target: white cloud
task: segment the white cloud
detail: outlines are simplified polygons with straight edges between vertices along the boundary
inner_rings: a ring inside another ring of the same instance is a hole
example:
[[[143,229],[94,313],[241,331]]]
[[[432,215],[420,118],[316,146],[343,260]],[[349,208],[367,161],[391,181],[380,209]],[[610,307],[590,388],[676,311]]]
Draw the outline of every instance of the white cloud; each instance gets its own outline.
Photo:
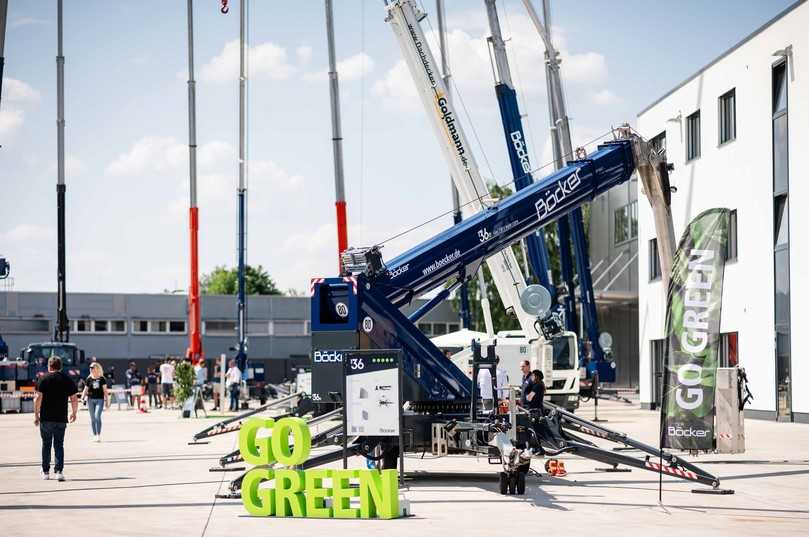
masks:
[[[65,158],[65,174],[68,178],[81,176],[85,173],[87,168],[83,161],[74,155],[68,154]],[[49,168],[51,173],[55,173],[57,168],[57,164],[55,161]]]
[[[338,75],[341,81],[348,81],[355,80],[367,75],[373,71],[375,64],[373,58],[364,52],[360,52],[337,62],[337,69]],[[314,73],[308,73],[303,76],[303,79],[313,81],[326,80],[328,76],[328,70],[324,70]]]
[[[0,110],[0,135],[8,135],[22,125],[24,121],[24,113],[22,110],[14,109],[6,109],[4,110]]]
[[[13,29],[16,28],[31,25],[41,25],[50,24],[50,20],[32,17],[18,17],[10,23],[9,27]]]
[[[418,95],[416,88],[407,66],[403,60],[399,60],[392,68],[387,71],[384,77],[373,84],[371,90],[373,95],[398,104],[402,106],[414,105],[417,101]]]
[[[483,10],[473,10],[450,12],[448,28],[454,28],[447,35],[450,62],[453,74],[462,91],[491,91],[493,80],[491,64],[487,42],[490,32]],[[527,15],[511,13],[506,16],[501,13],[502,32],[506,41],[513,81],[526,94],[545,93],[544,47],[533,25]],[[553,27],[553,39],[562,59],[562,77],[566,85],[580,85],[597,84],[606,80],[608,73],[606,58],[600,53],[593,51],[572,51],[568,45],[565,29]],[[397,82],[397,73],[390,72],[399,69],[398,63],[375,85],[378,95],[387,93],[392,97],[400,97],[390,83]],[[435,31],[426,31],[426,38],[435,57],[436,63],[440,63]]]
[[[106,175],[118,176],[137,175],[147,172],[161,172],[178,168],[183,162],[187,163],[187,156],[181,153],[188,148],[183,146],[175,139],[170,137],[145,137],[135,142],[128,151],[120,155],[107,166]]]
[[[236,169],[237,163],[236,154],[233,146],[226,142],[214,140],[201,145],[198,150],[197,161],[199,169],[204,170],[213,170],[230,165],[234,169]],[[187,145],[185,149],[187,153]]]
[[[301,45],[296,50],[296,55],[299,63],[303,65],[307,64],[311,60],[312,54],[312,47],[307,45]]]
[[[603,89],[592,94],[591,98],[594,103],[600,105],[606,105],[615,103],[620,100],[618,96],[608,89]]]
[[[41,95],[39,91],[22,81],[12,78],[7,78],[4,80],[3,93],[3,97],[4,101],[22,104],[35,104],[40,101]]]
[[[248,64],[249,68],[248,75],[252,78],[267,78],[275,80],[284,80],[289,78],[297,69],[287,61],[287,49],[270,42],[266,42],[249,48]],[[240,61],[240,47],[238,39],[227,43],[221,52],[201,67],[200,76],[201,81],[220,83],[238,80]]]
[[[164,137],[148,136],[135,141],[129,150],[116,157],[107,167],[105,173],[112,176],[128,176],[146,173],[155,173],[176,172],[188,169],[188,146],[172,137]],[[215,140],[199,146],[197,152],[197,163],[199,172],[226,171],[231,167],[235,170],[236,164],[235,150],[231,145],[225,142]]]
[[[55,238],[55,229],[50,226],[45,226],[34,224],[23,223],[14,227],[7,232],[0,234],[0,242],[5,243],[25,243],[49,241]]]
[[[606,81],[608,71],[605,57],[599,53],[591,51],[579,54],[568,54],[563,56],[562,67],[562,77],[565,82],[585,84],[593,84]]]
[[[279,189],[283,191],[287,191],[296,190],[303,186],[304,180],[302,176],[295,174],[291,174],[274,162],[269,160],[258,160],[249,163],[249,177],[252,185],[265,184],[271,189]]]

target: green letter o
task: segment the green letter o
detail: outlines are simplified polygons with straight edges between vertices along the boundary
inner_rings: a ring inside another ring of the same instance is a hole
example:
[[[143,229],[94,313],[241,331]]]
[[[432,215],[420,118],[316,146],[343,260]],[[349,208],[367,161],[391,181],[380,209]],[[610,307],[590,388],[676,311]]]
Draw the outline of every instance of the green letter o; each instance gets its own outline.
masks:
[[[301,464],[306,461],[310,453],[311,447],[311,435],[307,424],[303,419],[296,417],[282,418],[274,425],[271,444],[272,444],[272,453],[279,463],[288,466],[296,466]],[[289,443],[289,434],[292,433],[293,439],[293,445],[291,450]]]

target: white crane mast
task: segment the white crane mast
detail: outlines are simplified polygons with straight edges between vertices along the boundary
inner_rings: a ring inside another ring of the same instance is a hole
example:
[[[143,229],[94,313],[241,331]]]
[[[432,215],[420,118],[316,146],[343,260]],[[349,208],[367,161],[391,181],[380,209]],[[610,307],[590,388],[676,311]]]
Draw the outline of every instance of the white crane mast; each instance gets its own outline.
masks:
[[[439,142],[453,180],[460,196],[462,211],[466,217],[483,210],[494,202],[482,177],[441,74],[418,20],[424,17],[416,7],[413,0],[393,0],[387,7],[386,21],[391,24],[407,65]],[[511,309],[517,317],[523,331],[531,337],[538,335],[534,325],[536,318],[523,310],[520,304],[520,295],[526,286],[524,277],[512,249],[510,247],[485,260],[506,311]],[[480,237],[482,243],[505,230],[501,228],[483,230]],[[471,275],[475,268],[470,266],[466,275]]]

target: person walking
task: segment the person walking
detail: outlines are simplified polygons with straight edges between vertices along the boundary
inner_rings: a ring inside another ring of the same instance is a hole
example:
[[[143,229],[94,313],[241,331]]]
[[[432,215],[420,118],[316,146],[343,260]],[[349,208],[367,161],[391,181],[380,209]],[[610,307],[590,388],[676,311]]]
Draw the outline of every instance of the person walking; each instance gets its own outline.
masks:
[[[85,382],[85,386],[81,396],[82,400],[86,401],[90,414],[93,442],[101,442],[101,417],[103,409],[109,407],[109,396],[107,383],[101,364],[97,362],[93,362],[90,366],[90,373]]]
[[[158,388],[158,384],[159,376],[155,368],[147,368],[146,383],[149,406],[151,408],[156,407],[160,409],[161,405]]]
[[[54,468],[55,476],[58,481],[64,481],[64,439],[67,423],[75,422],[77,415],[79,402],[77,394],[78,390],[73,380],[62,372],[62,360],[58,357],[54,356],[48,359],[48,373],[39,380],[36,387],[36,395],[34,407],[34,425],[39,427],[42,441],[42,460],[41,477],[45,480],[49,479],[52,446],[55,456],[55,463]],[[71,411],[68,419],[67,402],[70,401]]]
[[[239,395],[242,372],[237,366],[235,360],[230,360],[229,364],[229,368],[226,374],[226,387],[230,395],[230,403],[229,410],[234,412],[238,410]]]
[[[167,409],[173,406],[173,394],[174,372],[174,367],[169,358],[166,358],[163,364],[160,365],[159,369],[161,380],[161,386],[163,402],[163,407]]]

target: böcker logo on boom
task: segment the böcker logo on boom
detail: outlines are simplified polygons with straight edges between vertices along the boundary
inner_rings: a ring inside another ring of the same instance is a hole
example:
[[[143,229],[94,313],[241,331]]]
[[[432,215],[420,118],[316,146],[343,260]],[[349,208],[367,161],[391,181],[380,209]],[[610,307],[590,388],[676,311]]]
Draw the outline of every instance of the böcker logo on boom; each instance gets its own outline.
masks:
[[[541,220],[547,216],[581,184],[581,180],[579,176],[579,168],[574,173],[562,180],[557,181],[556,188],[546,190],[542,193],[540,198],[535,205],[539,219]]]

